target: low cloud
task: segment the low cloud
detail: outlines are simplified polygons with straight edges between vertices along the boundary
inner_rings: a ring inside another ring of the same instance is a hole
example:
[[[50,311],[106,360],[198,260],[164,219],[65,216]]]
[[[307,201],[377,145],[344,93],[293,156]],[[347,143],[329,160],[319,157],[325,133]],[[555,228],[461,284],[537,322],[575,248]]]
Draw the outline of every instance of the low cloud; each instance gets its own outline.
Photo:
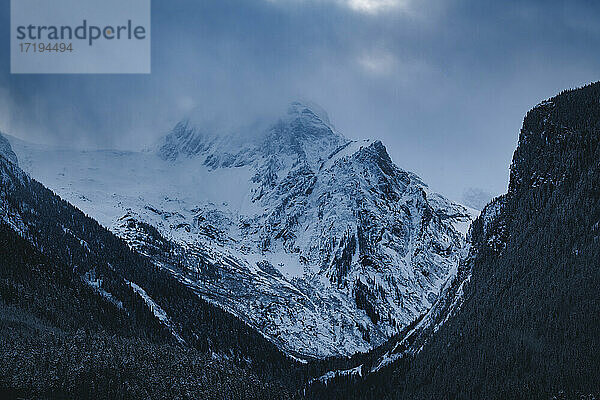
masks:
[[[389,74],[393,72],[397,65],[397,61],[395,56],[390,53],[382,52],[376,53],[368,52],[358,57],[358,63],[366,72],[377,75],[385,75]]]

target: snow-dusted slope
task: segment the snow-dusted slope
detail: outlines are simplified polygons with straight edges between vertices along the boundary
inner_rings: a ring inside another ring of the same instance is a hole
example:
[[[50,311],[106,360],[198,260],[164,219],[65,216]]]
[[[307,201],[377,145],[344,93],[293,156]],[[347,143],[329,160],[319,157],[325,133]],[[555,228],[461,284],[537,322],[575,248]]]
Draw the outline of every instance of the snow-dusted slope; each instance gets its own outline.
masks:
[[[18,165],[18,161],[16,155],[12,149],[8,140],[4,137],[2,133],[0,131],[0,157],[4,157],[7,160],[16,165]]]
[[[335,131],[326,117],[301,104],[293,102],[287,115],[268,127],[253,126],[246,131],[215,135],[182,121],[154,150],[139,153],[106,151],[88,152],[44,148],[12,140],[22,167],[61,196],[101,222],[208,299],[239,316],[290,353],[302,356],[346,355],[373,348],[428,310],[437,298],[444,283],[455,274],[459,258],[467,251],[464,233],[473,216],[471,211],[431,192],[418,177],[395,166],[380,141],[350,141]]]

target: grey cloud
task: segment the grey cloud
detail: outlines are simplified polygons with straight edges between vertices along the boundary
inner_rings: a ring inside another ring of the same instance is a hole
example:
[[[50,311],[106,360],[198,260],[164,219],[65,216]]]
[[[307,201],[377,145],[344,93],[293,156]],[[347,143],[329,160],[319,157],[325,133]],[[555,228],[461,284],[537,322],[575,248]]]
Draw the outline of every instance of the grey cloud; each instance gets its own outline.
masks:
[[[591,16],[599,15],[600,5],[583,1],[412,1],[383,6],[376,12],[361,8],[359,1],[307,0],[203,1],[153,1],[152,39],[153,73],[149,76],[9,76],[7,58],[0,61],[0,128],[28,140],[69,143],[90,148],[132,148],[150,144],[182,118],[191,117],[198,121],[219,120],[236,126],[258,115],[266,117],[284,109],[289,101],[299,98],[312,100],[326,108],[335,126],[347,136],[382,139],[395,162],[402,167],[416,172],[434,188],[458,200],[466,187],[478,187],[489,193],[503,193],[508,177],[508,168],[524,113],[533,105],[563,89],[598,79],[600,63],[595,51],[599,46],[598,25]],[[4,6],[0,19],[5,27],[8,23],[8,5]],[[8,39],[1,44],[6,55]]]

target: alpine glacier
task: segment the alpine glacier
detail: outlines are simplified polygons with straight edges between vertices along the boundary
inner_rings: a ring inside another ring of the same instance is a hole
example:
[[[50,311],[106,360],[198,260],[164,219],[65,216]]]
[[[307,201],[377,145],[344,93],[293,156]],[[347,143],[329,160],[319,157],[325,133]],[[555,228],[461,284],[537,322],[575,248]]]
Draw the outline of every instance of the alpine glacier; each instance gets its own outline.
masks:
[[[288,113],[269,126],[256,125],[242,131],[218,134],[182,121],[153,149],[139,152],[84,151],[36,145],[9,138],[24,170],[124,239],[130,245],[189,285],[202,297],[235,314],[290,354],[302,358],[348,355],[373,349],[429,310],[446,282],[457,274],[459,260],[469,252],[465,233],[476,212],[432,192],[420,178],[395,166],[381,142],[369,140],[350,141],[335,130],[324,113],[297,102],[290,105]]]

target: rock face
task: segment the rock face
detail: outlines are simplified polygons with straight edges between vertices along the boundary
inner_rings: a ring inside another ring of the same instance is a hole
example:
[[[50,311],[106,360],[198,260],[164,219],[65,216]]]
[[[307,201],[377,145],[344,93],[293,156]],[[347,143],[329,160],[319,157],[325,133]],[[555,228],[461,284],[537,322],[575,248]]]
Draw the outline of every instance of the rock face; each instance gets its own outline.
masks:
[[[283,349],[300,357],[321,357],[366,351],[386,340],[428,310],[436,300],[444,283],[456,274],[459,261],[468,251],[464,233],[473,216],[472,212],[432,192],[417,176],[395,166],[381,141],[350,141],[334,130],[325,116],[300,103],[291,103],[288,113],[273,125],[250,127],[242,132],[216,135],[185,122],[179,123],[154,152],[138,153],[100,152],[82,155],[74,153],[54,157],[27,145],[19,145],[18,154],[26,159],[33,175],[98,220],[213,303],[237,315]],[[73,168],[63,165],[66,158]]]

